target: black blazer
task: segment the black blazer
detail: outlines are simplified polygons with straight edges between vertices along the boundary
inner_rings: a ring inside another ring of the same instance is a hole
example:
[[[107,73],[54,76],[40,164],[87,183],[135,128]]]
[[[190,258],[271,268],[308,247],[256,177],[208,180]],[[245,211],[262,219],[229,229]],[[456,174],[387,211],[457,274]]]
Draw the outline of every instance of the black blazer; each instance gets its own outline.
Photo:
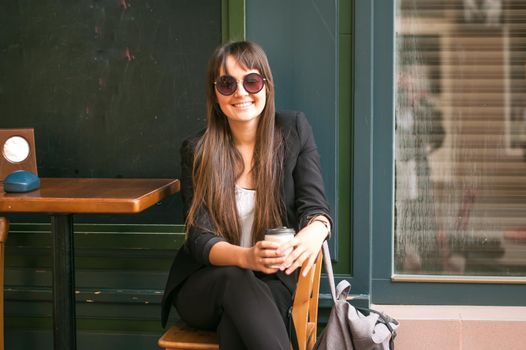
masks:
[[[294,228],[297,232],[307,224],[310,218],[321,214],[327,217],[331,221],[328,204],[324,193],[324,189],[320,166],[320,159],[310,125],[302,112],[284,112],[276,114],[276,126],[281,132],[285,140],[284,177],[281,184],[281,193],[286,209],[286,215],[283,219],[285,226]],[[190,229],[185,243],[178,252],[170,270],[162,302],[161,323],[165,327],[173,299],[184,280],[194,272],[204,266],[210,265],[209,254],[211,247],[216,243],[225,239],[215,235],[207,214],[203,212],[197,219],[200,227]],[[203,132],[194,137],[185,140],[181,148],[181,193],[183,198],[185,214],[190,206],[193,194],[192,183],[192,169],[195,146]],[[297,278],[297,272],[288,276],[280,271],[277,276],[293,294],[296,286]]]

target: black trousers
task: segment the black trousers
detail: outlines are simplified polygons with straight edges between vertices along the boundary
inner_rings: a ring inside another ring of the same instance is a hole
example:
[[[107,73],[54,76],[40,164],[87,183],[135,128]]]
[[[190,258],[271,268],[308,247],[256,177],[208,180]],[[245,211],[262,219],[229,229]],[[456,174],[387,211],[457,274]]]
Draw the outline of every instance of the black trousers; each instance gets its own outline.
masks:
[[[289,291],[281,281],[274,275],[267,275],[235,267],[208,266],[199,270],[193,274],[185,281],[174,300],[174,304],[181,318],[189,325],[200,329],[217,330],[219,338],[220,349],[234,350],[238,349],[263,350],[290,350],[290,342],[287,331],[288,311],[292,303],[292,297]]]

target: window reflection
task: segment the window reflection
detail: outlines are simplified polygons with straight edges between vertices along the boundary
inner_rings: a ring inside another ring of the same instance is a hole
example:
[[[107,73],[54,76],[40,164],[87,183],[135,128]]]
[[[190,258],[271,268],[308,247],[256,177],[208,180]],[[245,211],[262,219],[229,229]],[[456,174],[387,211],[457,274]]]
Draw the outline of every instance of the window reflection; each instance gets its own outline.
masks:
[[[433,274],[483,276],[526,276],[526,5],[525,1],[475,0],[397,0],[395,148],[395,274]]]

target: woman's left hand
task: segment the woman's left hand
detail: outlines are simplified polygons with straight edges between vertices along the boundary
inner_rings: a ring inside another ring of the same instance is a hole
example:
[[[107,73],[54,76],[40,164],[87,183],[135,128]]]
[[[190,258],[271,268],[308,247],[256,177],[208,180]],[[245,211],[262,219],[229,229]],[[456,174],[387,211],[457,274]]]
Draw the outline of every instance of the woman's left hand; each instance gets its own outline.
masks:
[[[291,252],[280,266],[280,270],[285,270],[285,274],[290,274],[299,267],[301,267],[307,259],[308,263],[303,271],[303,275],[306,276],[310,269],[314,264],[323,242],[329,233],[326,226],[322,223],[318,221],[313,221],[302,229],[293,239],[282,245],[278,248],[278,252],[285,252],[287,249],[292,248]]]

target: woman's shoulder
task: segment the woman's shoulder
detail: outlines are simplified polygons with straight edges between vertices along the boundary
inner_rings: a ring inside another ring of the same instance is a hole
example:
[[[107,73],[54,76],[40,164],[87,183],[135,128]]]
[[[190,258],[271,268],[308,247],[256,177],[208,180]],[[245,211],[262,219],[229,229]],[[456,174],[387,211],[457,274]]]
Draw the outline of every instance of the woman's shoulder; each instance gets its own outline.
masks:
[[[285,110],[281,111],[277,111],[276,114],[276,123],[279,125],[283,126],[294,127],[299,122],[306,122],[306,118],[304,113],[299,111]]]
[[[291,133],[297,134],[301,140],[308,135],[311,131],[311,127],[304,113],[299,111],[281,111],[276,113],[276,125],[281,129],[283,134],[289,137]]]

